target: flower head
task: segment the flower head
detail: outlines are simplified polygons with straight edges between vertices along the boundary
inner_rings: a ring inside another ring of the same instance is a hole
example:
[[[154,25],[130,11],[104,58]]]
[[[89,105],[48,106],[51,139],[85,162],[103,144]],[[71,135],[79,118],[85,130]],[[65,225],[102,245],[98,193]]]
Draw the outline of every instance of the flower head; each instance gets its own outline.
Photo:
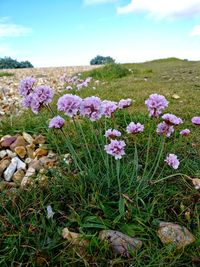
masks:
[[[72,86],[68,85],[66,88],[66,90],[72,90],[73,89]]]
[[[192,121],[192,123],[196,125],[200,125],[200,117],[193,117],[191,121]]]
[[[30,94],[33,90],[33,87],[36,81],[33,77],[26,77],[23,81],[22,79],[19,89],[19,93],[24,97],[25,97]]]
[[[49,123],[49,128],[54,128],[58,129],[63,127],[65,121],[61,116],[57,116],[53,118],[52,118]]]
[[[134,134],[136,134],[144,131],[144,126],[142,124],[138,123],[131,122],[127,127],[126,129],[127,133]]]
[[[184,136],[188,136],[190,134],[190,130],[188,129],[182,129],[184,130],[180,131],[180,135]]]
[[[115,129],[108,129],[105,133],[105,135],[103,136],[107,137],[111,139],[118,137],[122,136],[121,135],[121,132]]]
[[[151,94],[147,100],[146,99],[145,103],[147,106],[149,112],[149,116],[151,117],[155,117],[157,118],[168,105],[168,102],[164,96],[157,94]]]
[[[131,106],[132,102],[132,99],[128,98],[129,99],[121,99],[118,104],[118,107],[121,109],[126,108],[130,106]]]
[[[101,118],[102,114],[102,104],[101,99],[95,96],[91,96],[84,99],[81,104],[80,111],[81,115],[88,118],[92,121],[95,121]]]
[[[125,152],[124,149],[126,145],[124,141],[112,140],[111,140],[110,144],[104,146],[106,147],[104,148],[107,153],[108,154],[109,154],[115,157],[116,160],[121,159],[124,154],[125,156]]]
[[[49,104],[52,100],[54,93],[53,95],[53,91],[49,86],[45,85],[43,85],[36,87],[34,90],[34,96],[32,97],[36,97],[40,104]]]
[[[104,100],[102,103],[102,112],[104,116],[110,118],[115,111],[116,111],[118,107],[116,102],[112,101]]]
[[[171,137],[170,136],[174,131],[174,130],[173,126],[168,125],[166,122],[161,122],[163,123],[159,123],[157,126],[156,132],[160,135],[163,135],[167,137]]]
[[[81,98],[75,95],[70,94],[66,94],[64,95],[58,99],[57,106],[59,111],[63,111],[67,116],[71,117],[76,116],[80,109],[80,107],[82,100]]]
[[[168,165],[174,169],[178,169],[180,163],[176,155],[174,154],[170,154],[166,157],[165,161]]]
[[[162,117],[166,124],[167,123],[169,125],[173,125],[175,126],[180,124],[184,122],[181,120],[183,119],[179,118],[173,114],[166,113],[168,114],[164,114]]]

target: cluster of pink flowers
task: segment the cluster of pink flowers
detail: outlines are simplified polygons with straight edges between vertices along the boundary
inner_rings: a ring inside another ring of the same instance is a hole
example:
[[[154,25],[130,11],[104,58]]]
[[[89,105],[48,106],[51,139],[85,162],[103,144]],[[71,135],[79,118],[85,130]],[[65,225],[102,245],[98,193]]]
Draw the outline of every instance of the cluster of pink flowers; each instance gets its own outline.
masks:
[[[184,122],[181,120],[183,119],[179,118],[173,114],[168,114],[170,113],[162,115],[162,119],[165,121],[158,124],[156,132],[160,135],[163,135],[169,138],[174,131],[174,126],[176,126]]]
[[[82,79],[80,78],[81,74],[77,74],[79,75],[76,75],[72,77],[68,77],[65,75],[64,75],[60,77],[60,81],[61,81],[67,84],[66,89],[67,90],[79,90],[85,87],[88,87],[89,83],[91,82],[93,78],[91,77],[87,77],[86,79]]]
[[[105,133],[105,135],[104,136],[108,138],[113,139],[117,137],[120,137],[121,136],[121,132],[115,129],[108,129]]]
[[[52,102],[53,96],[53,91],[50,87],[46,85],[42,85],[35,87],[34,88],[35,80],[35,79],[31,77],[28,77],[23,80],[22,80],[19,88],[19,92],[23,98],[23,105],[28,108],[31,108],[33,112],[37,114],[42,106],[47,105]]]
[[[82,115],[81,116],[89,118],[92,121],[96,121],[100,119],[103,116],[110,118],[115,111],[119,108],[119,104],[117,102],[106,100],[102,101],[99,97],[93,96],[87,97],[84,99],[82,99],[78,96],[70,94],[66,94],[61,97],[58,100],[57,106],[59,111],[63,111],[67,116],[72,117],[78,114]]]
[[[127,133],[132,134],[136,134],[144,131],[144,126],[142,124],[138,123],[131,122],[127,127],[126,129]]]
[[[180,163],[176,155],[174,154],[169,154],[169,156],[168,154],[165,160],[165,161],[168,165],[174,169],[178,169]]]
[[[124,150],[126,145],[124,141],[120,140],[119,141],[114,139],[114,140],[112,139],[108,145],[105,145],[105,152],[106,150],[107,154],[109,154],[115,157],[116,160],[121,159],[124,154],[125,156],[125,152]]]
[[[151,94],[147,100],[146,99],[145,103],[147,106],[149,112],[149,116],[157,118],[168,105],[168,102],[164,96],[157,94]]]
[[[200,116],[198,117],[193,117],[192,119],[192,123],[196,125],[200,125]]]
[[[65,121],[61,116],[57,116],[53,118],[52,118],[49,123],[49,128],[53,128],[58,129],[62,128],[64,125]]]

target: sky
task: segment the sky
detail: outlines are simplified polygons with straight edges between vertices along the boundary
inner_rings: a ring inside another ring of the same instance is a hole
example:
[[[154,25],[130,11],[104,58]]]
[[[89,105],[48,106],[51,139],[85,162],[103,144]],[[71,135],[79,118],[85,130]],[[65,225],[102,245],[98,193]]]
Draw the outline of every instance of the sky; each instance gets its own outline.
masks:
[[[200,60],[200,0],[0,0],[0,58],[9,56],[20,61],[28,60],[36,67],[89,65],[90,60],[97,55],[110,56],[114,58],[117,63],[128,63],[150,61],[148,60],[170,57],[175,57],[192,60]]]

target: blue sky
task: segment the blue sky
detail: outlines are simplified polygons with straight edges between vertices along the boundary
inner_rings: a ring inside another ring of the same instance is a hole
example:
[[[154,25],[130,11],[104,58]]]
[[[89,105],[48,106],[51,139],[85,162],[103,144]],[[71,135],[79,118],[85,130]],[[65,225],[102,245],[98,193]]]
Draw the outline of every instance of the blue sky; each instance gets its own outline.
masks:
[[[127,62],[141,62],[158,58],[163,58],[172,56],[194,60],[200,60],[200,0],[90,0],[0,0],[0,57],[9,56],[18,60],[28,60],[36,67],[78,65],[88,65],[90,60],[97,55],[110,56],[120,63]]]

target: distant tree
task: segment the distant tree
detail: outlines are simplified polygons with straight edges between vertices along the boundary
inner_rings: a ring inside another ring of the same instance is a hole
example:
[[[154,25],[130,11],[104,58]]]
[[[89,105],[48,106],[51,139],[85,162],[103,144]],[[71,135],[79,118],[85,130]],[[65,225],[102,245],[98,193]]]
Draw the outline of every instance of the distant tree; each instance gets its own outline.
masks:
[[[29,61],[25,61],[19,62],[16,60],[9,57],[3,57],[5,58],[0,58],[0,69],[8,69],[25,68],[33,68],[33,66]]]
[[[98,55],[90,61],[90,65],[100,65],[112,63],[115,63],[115,60],[109,56],[106,57]]]

